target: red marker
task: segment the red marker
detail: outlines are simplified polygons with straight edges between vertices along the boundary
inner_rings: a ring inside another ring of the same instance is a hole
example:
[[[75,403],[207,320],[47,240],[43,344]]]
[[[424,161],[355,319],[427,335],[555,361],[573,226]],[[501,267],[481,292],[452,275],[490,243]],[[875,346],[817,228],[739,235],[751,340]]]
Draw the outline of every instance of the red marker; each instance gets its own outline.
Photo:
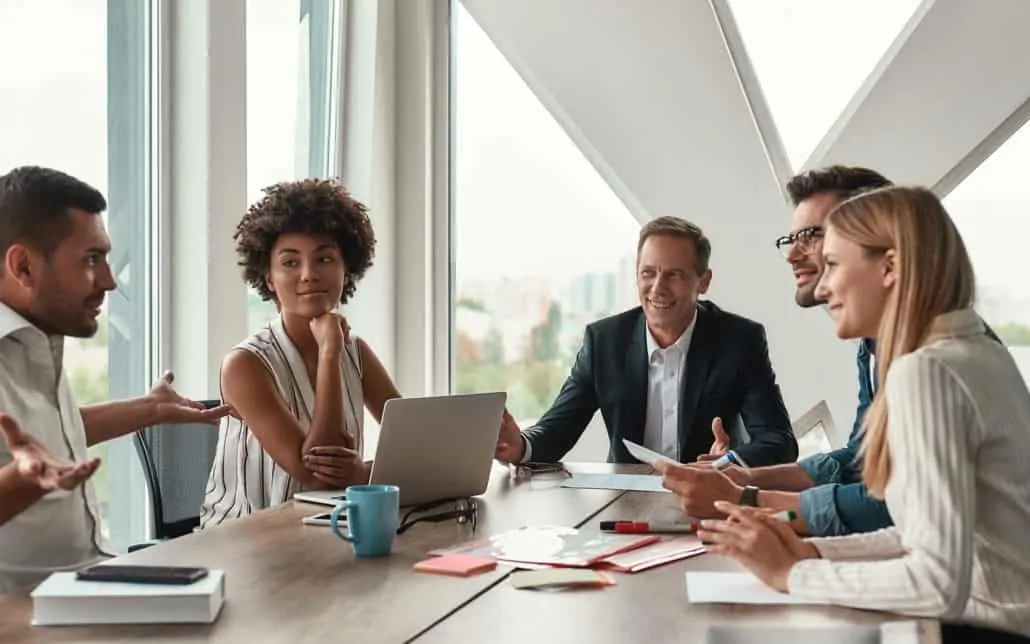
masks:
[[[624,534],[642,534],[665,533],[692,533],[696,531],[697,527],[696,523],[688,523],[680,524],[670,523],[666,524],[658,523],[623,521],[602,521],[600,525],[600,530]]]

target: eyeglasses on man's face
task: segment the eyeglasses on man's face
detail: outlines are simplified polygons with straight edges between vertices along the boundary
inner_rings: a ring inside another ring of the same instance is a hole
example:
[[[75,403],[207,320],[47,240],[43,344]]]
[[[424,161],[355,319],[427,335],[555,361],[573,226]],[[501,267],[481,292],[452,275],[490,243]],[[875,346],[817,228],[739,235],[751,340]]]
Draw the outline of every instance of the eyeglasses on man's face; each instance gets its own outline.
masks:
[[[816,250],[819,242],[824,237],[824,231],[822,227],[818,226],[811,226],[777,238],[775,242],[776,246],[785,257],[789,255],[792,249],[796,247],[798,251],[805,254],[809,254]]]

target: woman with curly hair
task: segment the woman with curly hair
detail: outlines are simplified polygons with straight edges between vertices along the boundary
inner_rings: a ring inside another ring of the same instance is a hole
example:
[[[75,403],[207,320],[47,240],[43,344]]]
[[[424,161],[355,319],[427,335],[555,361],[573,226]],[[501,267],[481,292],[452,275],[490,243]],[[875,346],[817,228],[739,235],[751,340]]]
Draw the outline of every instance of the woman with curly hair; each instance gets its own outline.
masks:
[[[365,341],[351,334],[345,319],[334,311],[348,301],[374,258],[375,238],[366,208],[335,182],[316,178],[272,185],[242,218],[234,235],[245,281],[265,300],[274,300],[280,315],[234,348],[224,359],[220,376],[222,397],[237,413],[223,420],[201,512],[202,528],[286,502],[296,492],[303,489],[337,489],[368,480],[369,473],[362,459],[363,407],[380,422],[385,402],[400,395],[379,359]]]

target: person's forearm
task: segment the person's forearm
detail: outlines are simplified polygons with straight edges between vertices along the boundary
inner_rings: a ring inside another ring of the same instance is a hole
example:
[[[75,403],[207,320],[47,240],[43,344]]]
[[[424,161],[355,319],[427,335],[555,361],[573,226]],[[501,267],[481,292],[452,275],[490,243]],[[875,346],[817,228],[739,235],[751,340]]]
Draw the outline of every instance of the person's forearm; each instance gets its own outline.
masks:
[[[84,426],[88,445],[94,445],[154,425],[156,421],[156,407],[148,395],[137,398],[101,403],[79,407]]]
[[[796,492],[812,487],[814,482],[804,469],[800,467],[795,463],[776,465],[757,468],[752,468],[749,472],[751,479],[751,484],[762,489],[775,490],[782,490]]]
[[[311,424],[302,446],[302,453],[306,453],[311,447],[322,445],[338,445],[353,448],[354,444],[346,433],[343,409],[343,383],[340,365],[341,349],[335,350],[319,350],[316,378],[315,401]]]
[[[798,493],[792,492],[761,490],[757,496],[757,506],[763,508],[768,508],[776,510],[792,510],[796,518],[791,524],[792,527],[798,534],[807,535],[811,534],[810,530],[800,512],[800,498]]]
[[[4,524],[31,506],[44,496],[45,492],[36,485],[26,481],[20,476],[14,463],[10,463],[0,468],[0,525]]]

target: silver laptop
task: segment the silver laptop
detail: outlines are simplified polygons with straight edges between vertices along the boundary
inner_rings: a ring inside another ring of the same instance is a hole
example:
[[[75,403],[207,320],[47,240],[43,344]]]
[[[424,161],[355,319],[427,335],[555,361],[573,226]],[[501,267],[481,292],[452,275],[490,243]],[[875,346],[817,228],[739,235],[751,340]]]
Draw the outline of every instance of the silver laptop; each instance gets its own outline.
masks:
[[[369,483],[398,485],[400,489],[400,504],[404,506],[444,499],[480,495],[487,488],[506,398],[504,392],[392,399],[385,404],[376,454]]]

